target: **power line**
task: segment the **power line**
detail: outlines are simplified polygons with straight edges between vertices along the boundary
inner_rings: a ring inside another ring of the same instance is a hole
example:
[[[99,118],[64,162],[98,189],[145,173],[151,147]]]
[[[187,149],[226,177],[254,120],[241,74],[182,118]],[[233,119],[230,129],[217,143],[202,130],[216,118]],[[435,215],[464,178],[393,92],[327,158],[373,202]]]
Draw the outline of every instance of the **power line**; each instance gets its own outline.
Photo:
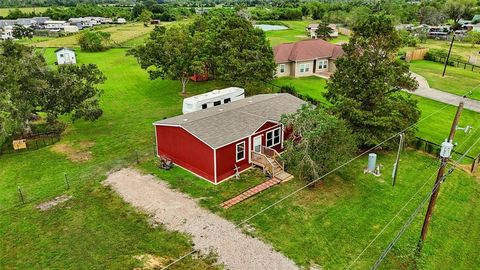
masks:
[[[451,175],[455,169],[456,169],[460,162],[475,145],[480,141],[480,136],[470,147],[455,163],[442,178],[441,181],[437,182],[431,192],[427,194],[427,195],[418,206],[404,225],[380,256],[375,263],[371,268],[371,270],[376,270],[389,252],[394,246],[405,232],[408,227],[410,226],[414,219],[429,199],[436,191],[449,175]]]
[[[434,115],[444,110],[447,107],[452,105],[446,104],[438,110],[421,119],[417,122],[407,127],[388,138],[376,145],[361,153],[348,161],[328,172],[307,184],[286,195],[275,202],[266,207],[235,225],[236,228],[244,224],[250,220],[261,214],[301,191],[324,178],[329,175],[335,172],[356,160],[366,154],[374,150],[397,136],[402,133],[404,133],[408,130],[416,126],[420,123],[428,119]],[[197,251],[193,250],[188,253],[180,257],[173,262],[162,268],[162,270],[168,269],[168,268],[176,263],[181,260],[196,252]],[[471,90],[466,92],[464,96],[458,98],[465,98],[470,93],[477,88],[480,87],[480,83]]]
[[[347,270],[351,268],[360,258],[368,249],[379,237],[390,225],[400,214],[413,199],[415,197],[420,193],[426,185],[433,177],[438,172],[434,171],[430,176],[423,184],[420,188],[417,188],[417,191],[403,206],[392,218],[382,229],[368,244],[360,253],[350,264],[347,268]],[[458,148],[464,145],[474,134],[475,133],[471,133],[467,138],[465,138],[464,142],[460,144],[460,145],[456,147]],[[433,165],[439,162],[436,158],[434,163],[433,161],[432,164]],[[430,163],[427,167],[431,166],[431,164]]]

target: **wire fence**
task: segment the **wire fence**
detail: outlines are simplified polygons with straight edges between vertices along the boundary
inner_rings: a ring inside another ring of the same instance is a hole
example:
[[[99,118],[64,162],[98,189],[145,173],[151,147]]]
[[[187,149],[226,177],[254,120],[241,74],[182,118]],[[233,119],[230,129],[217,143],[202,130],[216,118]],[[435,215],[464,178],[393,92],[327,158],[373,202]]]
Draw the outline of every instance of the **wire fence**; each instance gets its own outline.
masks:
[[[453,66],[459,68],[461,68],[475,72],[480,72],[480,66],[464,61],[459,60],[450,58],[447,63],[449,66]],[[435,62],[444,63],[445,63],[446,59],[446,57],[441,56],[430,55],[427,59]]]
[[[6,154],[19,153],[26,152],[39,149],[53,144],[59,141],[61,137],[58,133],[51,132],[53,133],[34,134],[20,140],[10,140],[3,144],[0,148],[0,155]]]
[[[105,172],[117,170],[126,167],[147,162],[152,162],[152,157],[157,152],[146,149],[140,150],[133,149],[125,152],[127,153],[113,160],[95,161],[82,164],[76,168],[69,167],[64,170],[60,170],[53,175],[49,175],[35,183],[30,182],[26,183],[21,180],[17,182],[12,178],[12,184],[1,192],[3,196],[0,199],[0,213],[11,211],[15,211],[21,207],[31,205],[35,206],[60,196],[81,188],[88,184],[99,180]]]

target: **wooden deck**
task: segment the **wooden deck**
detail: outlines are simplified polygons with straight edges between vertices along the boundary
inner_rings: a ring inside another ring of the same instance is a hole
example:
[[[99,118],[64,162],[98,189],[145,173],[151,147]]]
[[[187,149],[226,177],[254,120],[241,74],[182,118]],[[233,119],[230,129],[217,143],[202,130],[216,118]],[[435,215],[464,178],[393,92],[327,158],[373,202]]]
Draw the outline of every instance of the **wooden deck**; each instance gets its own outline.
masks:
[[[278,152],[273,149],[265,147],[262,147],[260,152],[251,152],[251,162],[255,165],[261,167],[265,174],[268,174],[271,178],[275,178],[283,182],[293,179],[293,175],[289,174],[290,173],[285,172],[283,162],[279,161],[280,156]]]

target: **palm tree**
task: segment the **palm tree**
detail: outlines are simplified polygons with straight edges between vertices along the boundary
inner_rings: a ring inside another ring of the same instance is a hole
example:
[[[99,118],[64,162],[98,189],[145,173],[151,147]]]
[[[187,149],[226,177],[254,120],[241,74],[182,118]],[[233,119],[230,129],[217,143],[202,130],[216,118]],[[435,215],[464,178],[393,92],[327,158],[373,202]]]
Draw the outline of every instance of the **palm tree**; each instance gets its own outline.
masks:
[[[333,33],[333,29],[325,22],[320,21],[317,29],[315,32],[317,37],[321,38],[321,39],[325,40],[331,37],[330,35]]]

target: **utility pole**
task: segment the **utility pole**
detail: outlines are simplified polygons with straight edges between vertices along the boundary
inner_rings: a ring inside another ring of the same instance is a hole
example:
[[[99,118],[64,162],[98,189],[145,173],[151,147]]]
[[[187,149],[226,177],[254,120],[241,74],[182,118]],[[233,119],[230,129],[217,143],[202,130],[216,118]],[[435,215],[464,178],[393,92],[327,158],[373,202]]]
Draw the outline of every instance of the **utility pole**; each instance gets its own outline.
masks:
[[[449,49],[449,51],[445,62],[443,71],[442,76],[443,78],[445,75],[445,74],[448,62],[451,52],[455,37],[455,34],[453,34]]]
[[[424,221],[421,233],[421,238],[418,247],[418,251],[420,251],[426,238],[428,228],[430,221],[436,202],[440,189],[440,182],[443,180],[445,169],[448,163],[453,147],[453,141],[455,134],[456,129],[464,106],[464,102],[460,102],[451,128],[450,133],[448,140],[442,143],[442,149],[440,154],[441,158],[441,164],[437,176],[428,207]]]

